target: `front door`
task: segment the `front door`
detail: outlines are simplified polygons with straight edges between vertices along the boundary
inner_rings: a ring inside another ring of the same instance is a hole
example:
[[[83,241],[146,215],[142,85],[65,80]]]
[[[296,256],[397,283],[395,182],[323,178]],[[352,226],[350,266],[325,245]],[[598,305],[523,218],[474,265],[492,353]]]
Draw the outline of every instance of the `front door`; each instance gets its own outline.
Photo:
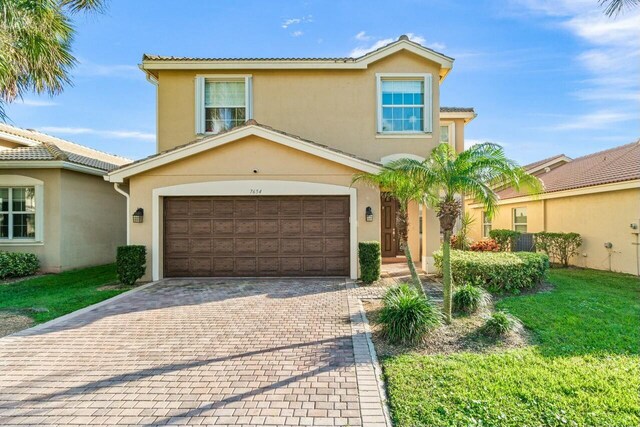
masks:
[[[398,204],[397,199],[387,196],[384,192],[381,196],[381,210],[382,214],[381,221],[381,253],[382,257],[395,257],[399,252],[399,242],[396,233],[396,212],[398,208]]]

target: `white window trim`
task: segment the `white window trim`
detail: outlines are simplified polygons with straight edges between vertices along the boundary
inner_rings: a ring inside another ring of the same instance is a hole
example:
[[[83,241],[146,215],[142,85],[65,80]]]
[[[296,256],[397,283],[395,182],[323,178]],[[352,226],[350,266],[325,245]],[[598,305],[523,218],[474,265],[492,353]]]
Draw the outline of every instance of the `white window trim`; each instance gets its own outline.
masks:
[[[517,223],[518,226],[523,226],[527,227],[527,231],[523,232],[526,233],[528,232],[528,214],[527,207],[516,207],[512,208],[512,213],[511,217],[512,221],[512,230],[516,232],[516,224],[515,220],[516,216],[516,209],[524,209],[526,214],[527,222],[523,223]]]
[[[205,132],[205,86],[207,80],[224,82],[227,81],[239,81],[244,79],[245,87],[245,119],[249,120],[253,118],[253,98],[252,75],[248,74],[198,74],[195,78],[195,133],[198,135],[211,135],[216,133],[210,132]]]
[[[454,150],[455,152],[455,122],[451,121],[441,121],[440,124],[441,128],[443,126],[447,126],[449,130],[449,144]],[[439,143],[443,143],[440,141],[439,139]]]
[[[493,230],[492,229],[492,220],[493,219],[489,218],[489,222],[486,222],[486,211],[482,211],[482,234],[483,238],[490,238],[489,233],[485,234],[485,230],[488,225],[490,229],[489,231]]]
[[[161,220],[162,208],[162,197],[169,196],[241,196],[254,194],[255,190],[259,188],[261,196],[314,195],[348,195],[350,200],[350,279],[357,279],[358,274],[357,269],[358,220],[357,193],[356,188],[337,185],[296,181],[264,180],[242,180],[238,181],[215,181],[199,182],[152,189],[152,281],[160,280],[164,274],[161,270],[162,237],[162,224]]]
[[[396,137],[409,135],[415,137],[420,137],[432,133],[433,129],[433,99],[432,78],[432,74],[416,73],[376,73],[376,86],[377,132],[378,136],[383,136]],[[424,99],[423,116],[424,131],[383,132],[382,127],[383,123],[382,118],[382,93],[381,86],[382,80],[392,80],[395,79],[423,79],[424,85]]]
[[[17,246],[22,245],[40,244],[43,242],[44,230],[44,183],[34,178],[17,175],[0,175],[0,187],[9,187],[13,188],[20,187],[34,187],[35,195],[35,225],[36,229],[34,238],[0,238],[0,246],[9,245]]]

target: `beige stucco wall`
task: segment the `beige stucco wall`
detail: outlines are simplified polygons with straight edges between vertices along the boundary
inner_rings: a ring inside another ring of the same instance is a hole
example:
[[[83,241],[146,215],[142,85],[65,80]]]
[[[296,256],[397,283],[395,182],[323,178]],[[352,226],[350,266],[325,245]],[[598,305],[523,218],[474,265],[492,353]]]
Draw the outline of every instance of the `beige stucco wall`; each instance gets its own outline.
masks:
[[[61,205],[62,219],[62,234],[60,246],[61,256],[61,266],[63,270],[87,266],[105,264],[115,262],[116,247],[126,243],[126,199],[115,191],[112,184],[107,182],[100,176],[89,175],[71,171],[63,170],[61,175],[62,181],[62,201]]]
[[[28,252],[36,254],[40,261],[42,272],[57,272],[69,269],[114,262],[116,246],[126,243],[125,222],[126,199],[114,192],[112,184],[105,182],[102,176],[95,176],[59,169],[2,169],[0,175],[16,175],[34,178],[43,182],[43,201],[37,200],[36,203],[44,202],[44,226],[42,242],[19,244],[0,242],[0,251]]]
[[[492,229],[505,228],[511,229],[511,210],[516,207],[527,207],[528,225],[528,232],[546,231],[551,232],[575,232],[581,234],[583,242],[579,255],[572,260],[573,265],[590,268],[617,271],[638,275],[637,265],[638,255],[638,235],[631,233],[630,223],[640,223],[640,188],[631,189],[545,199],[524,203],[514,203],[501,205],[492,222]],[[481,208],[469,209],[476,220],[472,228],[471,237],[476,240],[481,238]],[[610,251],[604,247],[604,242],[610,242],[614,245]]]
[[[232,71],[228,74],[251,74],[253,81],[253,118],[259,122],[296,135],[373,160],[378,161],[384,156],[397,153],[408,153],[425,157],[439,140],[439,65],[406,51],[401,51],[372,64],[365,70],[250,70],[244,72]],[[416,138],[376,138],[377,103],[376,96],[376,73],[432,73],[433,106],[432,110],[433,134]],[[219,71],[160,70],[158,74],[158,147],[161,151],[196,139],[195,130],[195,74],[225,74]]]
[[[147,280],[151,279],[152,253],[152,189],[182,184],[215,181],[242,180],[270,180],[299,181],[347,186],[351,185],[352,177],[356,170],[255,136],[250,136],[211,150],[151,170],[131,178],[129,183],[132,210],[141,206],[145,212],[145,221],[140,224],[131,224],[131,243],[145,245],[148,251]],[[357,193],[358,241],[380,240],[380,227],[379,223],[380,201],[379,190],[362,184],[356,184]],[[372,222],[365,222],[365,209],[368,205],[372,207],[376,219]],[[159,252],[161,269],[162,265],[162,250],[160,245]],[[256,175],[252,170],[259,170]]]

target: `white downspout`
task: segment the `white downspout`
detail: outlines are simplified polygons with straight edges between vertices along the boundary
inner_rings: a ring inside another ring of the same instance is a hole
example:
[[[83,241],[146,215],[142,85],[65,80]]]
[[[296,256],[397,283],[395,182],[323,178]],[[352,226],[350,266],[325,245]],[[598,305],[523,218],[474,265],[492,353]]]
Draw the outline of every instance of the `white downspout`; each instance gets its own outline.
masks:
[[[114,183],[114,190],[121,194],[126,198],[126,241],[127,245],[130,245],[130,222],[129,218],[130,208],[130,195],[121,189],[119,183]]]

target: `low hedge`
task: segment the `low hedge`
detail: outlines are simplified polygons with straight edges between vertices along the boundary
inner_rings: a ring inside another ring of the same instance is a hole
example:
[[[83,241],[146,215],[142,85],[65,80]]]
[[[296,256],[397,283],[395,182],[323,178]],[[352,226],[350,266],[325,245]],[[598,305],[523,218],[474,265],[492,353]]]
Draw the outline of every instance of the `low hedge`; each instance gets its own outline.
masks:
[[[121,246],[117,248],[116,267],[118,280],[124,285],[129,286],[133,285],[136,281],[144,275],[146,270],[146,247],[139,245],[129,245],[127,246]]]
[[[38,257],[34,254],[28,253],[6,252],[0,252],[0,279],[22,277],[32,275],[36,273],[40,267]]]
[[[472,252],[452,250],[451,255],[452,272],[454,283],[459,284],[470,284],[483,287],[492,292],[518,292],[522,289],[531,288],[542,281],[549,266],[549,258],[545,254],[522,252],[511,253],[501,252]],[[434,252],[435,267],[442,271],[442,251]]]
[[[364,283],[369,284],[374,282],[380,278],[381,268],[381,249],[380,242],[374,241],[367,242],[359,242],[359,249],[358,253],[360,265],[361,279]]]
[[[499,246],[501,251],[506,251],[504,252],[512,251],[515,247],[517,241],[521,234],[520,232],[512,230],[506,229],[494,229],[489,232],[490,238],[496,241]]]

